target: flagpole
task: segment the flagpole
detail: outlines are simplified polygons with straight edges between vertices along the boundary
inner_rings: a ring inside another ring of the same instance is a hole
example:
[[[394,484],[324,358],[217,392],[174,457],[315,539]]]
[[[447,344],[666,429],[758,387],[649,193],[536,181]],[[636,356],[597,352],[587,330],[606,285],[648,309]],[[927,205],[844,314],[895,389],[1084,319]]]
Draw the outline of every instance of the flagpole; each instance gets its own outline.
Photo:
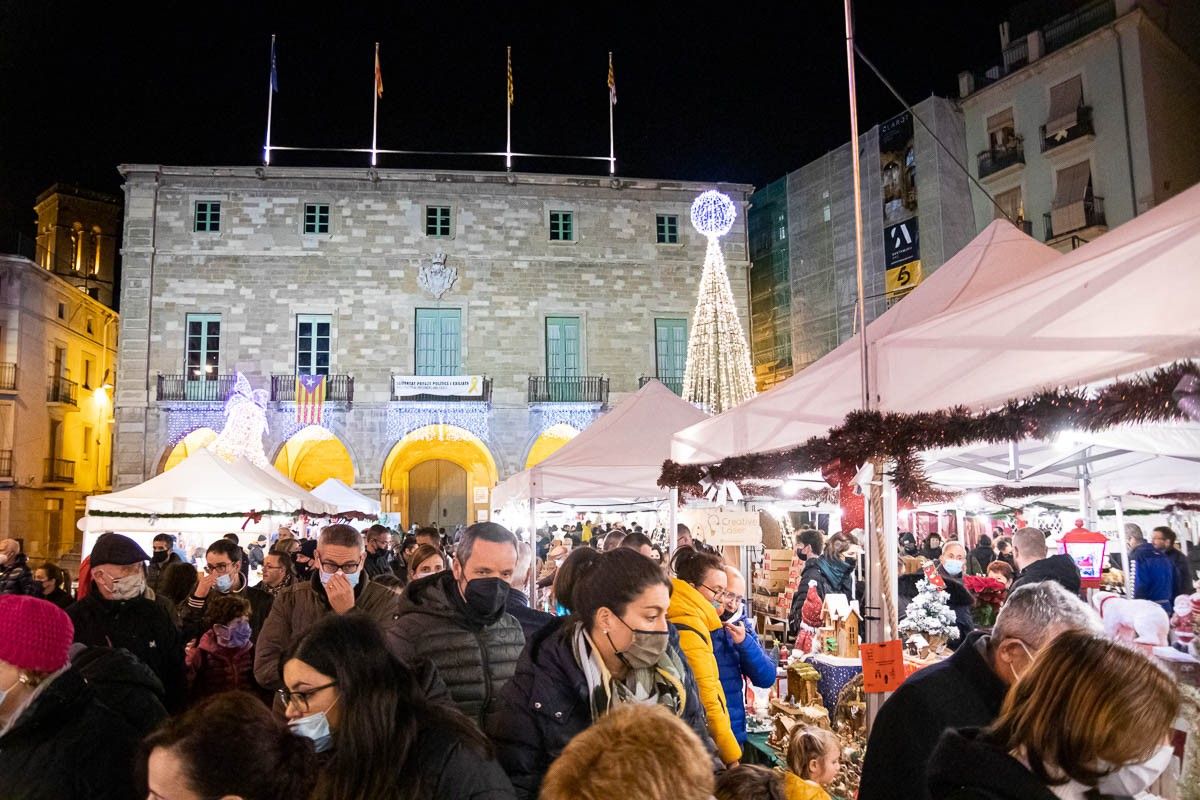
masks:
[[[614,127],[614,110],[613,93],[614,89],[611,85],[609,88],[609,121],[610,143],[610,154],[609,158],[610,166],[610,175],[615,175],[615,150]],[[609,50],[609,74],[612,75],[612,52]]]
[[[511,98],[511,45],[506,48],[507,55],[506,114],[506,170],[511,171],[512,167],[511,124],[511,111],[512,105]]]
[[[271,128],[273,104],[274,84],[274,75],[275,65],[274,60],[276,35],[272,33],[271,42],[271,51],[272,61],[271,68],[269,72],[268,89],[268,112],[263,162],[264,166],[269,165],[271,148],[270,144],[271,136]]]
[[[374,167],[377,163],[377,116],[378,118],[379,81],[378,77],[379,71],[379,43],[375,42],[375,63],[376,69],[373,75],[373,122],[371,156],[371,166]]]

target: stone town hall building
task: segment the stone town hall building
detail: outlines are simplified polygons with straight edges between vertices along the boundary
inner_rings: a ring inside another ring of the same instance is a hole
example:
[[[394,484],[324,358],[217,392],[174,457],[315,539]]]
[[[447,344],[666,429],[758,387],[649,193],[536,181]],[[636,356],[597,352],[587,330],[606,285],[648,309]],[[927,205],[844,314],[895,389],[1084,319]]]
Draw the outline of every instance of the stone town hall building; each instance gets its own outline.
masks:
[[[380,498],[404,522],[452,524],[477,520],[487,512],[490,486],[538,459],[650,376],[678,391],[706,241],[689,224],[690,203],[709,183],[533,174],[313,168],[226,168],[126,165],[121,334],[115,404],[115,488],[128,487],[160,472],[211,439],[222,423],[222,404],[239,372],[268,395],[266,457],[304,486],[332,476]],[[732,285],[746,325],[747,254],[744,221],[749,185],[717,185],[737,204],[739,220],[724,242]],[[296,374],[327,374],[323,426],[307,427],[295,421]],[[459,395],[418,394],[415,376],[465,376]]]

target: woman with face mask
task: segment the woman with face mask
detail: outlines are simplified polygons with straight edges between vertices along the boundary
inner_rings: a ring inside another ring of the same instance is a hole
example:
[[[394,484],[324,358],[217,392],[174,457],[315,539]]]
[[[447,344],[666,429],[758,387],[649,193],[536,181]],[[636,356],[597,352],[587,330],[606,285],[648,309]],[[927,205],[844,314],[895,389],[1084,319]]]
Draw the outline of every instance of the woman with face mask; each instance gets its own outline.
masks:
[[[721,557],[714,553],[681,547],[672,558],[673,588],[668,615],[669,621],[679,630],[680,644],[695,677],[706,714],[710,734],[724,763],[731,765],[741,758],[741,747],[732,727],[729,709],[721,683],[714,645],[715,636],[723,630],[722,615],[728,595],[728,579]]]
[[[408,573],[411,580],[417,580],[443,571],[447,568],[445,558],[440,550],[428,544],[421,544],[416,547],[409,559]]]
[[[196,645],[188,647],[186,653],[190,690],[189,695],[192,701],[225,691],[245,690],[252,691],[258,690],[253,678],[253,644],[251,640],[250,603],[243,595],[224,594],[213,597],[207,605],[203,623],[204,631]]]
[[[64,610],[73,603],[74,599],[69,592],[70,586],[69,575],[62,568],[51,562],[45,562],[35,570],[34,580],[40,585],[42,592],[42,598],[49,601]]]
[[[1072,631],[1061,635],[1043,650],[1008,693],[998,720],[986,730],[965,729],[944,734],[930,761],[928,783],[933,800],[1093,800],[1139,796],[1149,788],[1169,766],[1174,750],[1167,741],[1180,708],[1180,694],[1174,679],[1144,655],[1123,644],[1085,632]]]
[[[623,548],[601,554],[589,547],[573,550],[559,574],[570,572],[571,580],[555,584],[559,600],[573,612],[548,623],[529,640],[514,675],[501,692],[496,709],[487,717],[486,730],[496,745],[498,758],[514,784],[518,799],[536,798],[545,772],[570,740],[613,708],[629,703],[652,703],[664,706],[706,741],[710,742],[696,683],[678,647],[678,635],[667,622],[672,584],[659,566],[635,551]]]
[[[448,705],[429,701],[415,672],[388,652],[378,623],[360,614],[328,616],[300,638],[283,658],[281,696],[292,732],[311,740],[318,755],[318,776],[309,800],[340,800],[344,798],[396,798],[430,800],[502,800],[513,797],[510,783],[493,758],[491,746],[469,719]]]

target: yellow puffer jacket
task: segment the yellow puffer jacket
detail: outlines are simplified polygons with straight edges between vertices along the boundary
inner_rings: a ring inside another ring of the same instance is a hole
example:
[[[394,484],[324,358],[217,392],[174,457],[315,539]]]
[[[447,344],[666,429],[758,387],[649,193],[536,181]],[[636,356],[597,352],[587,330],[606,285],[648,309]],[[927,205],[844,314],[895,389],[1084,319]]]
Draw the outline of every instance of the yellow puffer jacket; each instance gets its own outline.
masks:
[[[804,780],[790,772],[786,772],[785,777],[786,796],[787,800],[830,800],[830,795],[820,786],[810,781]]]
[[[694,674],[701,700],[707,716],[708,728],[723,762],[730,763],[741,758],[741,749],[732,730],[725,696],[719,679],[718,668],[713,649],[711,632],[721,628],[722,624],[716,611],[709,601],[693,586],[675,577],[668,615],[669,621],[678,627],[681,648]]]

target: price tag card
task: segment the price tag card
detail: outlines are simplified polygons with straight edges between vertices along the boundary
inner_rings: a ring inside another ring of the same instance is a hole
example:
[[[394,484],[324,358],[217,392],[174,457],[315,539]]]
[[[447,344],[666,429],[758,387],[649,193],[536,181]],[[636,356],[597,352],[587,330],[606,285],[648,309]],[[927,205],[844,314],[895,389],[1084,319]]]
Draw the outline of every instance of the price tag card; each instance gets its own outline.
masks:
[[[868,693],[881,693],[895,690],[904,679],[903,649],[900,639],[879,643],[865,643],[860,646],[864,680],[864,691]]]

